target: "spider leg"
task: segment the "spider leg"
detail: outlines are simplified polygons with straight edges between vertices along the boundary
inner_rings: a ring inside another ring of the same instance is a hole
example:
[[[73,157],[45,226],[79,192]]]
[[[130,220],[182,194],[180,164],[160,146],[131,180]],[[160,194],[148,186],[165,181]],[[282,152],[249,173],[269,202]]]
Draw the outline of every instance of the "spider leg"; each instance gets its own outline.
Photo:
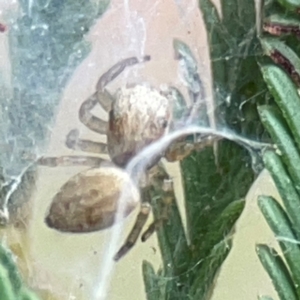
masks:
[[[112,96],[106,89],[102,90],[97,90],[97,98],[98,102],[103,109],[108,113],[109,113],[112,107],[112,104],[114,100],[113,94]]]
[[[69,149],[78,150],[86,152],[95,153],[99,154],[100,153],[107,154],[108,152],[107,144],[104,143],[81,139],[79,137],[79,131],[76,129],[72,129],[68,134],[66,140],[66,145]]]
[[[98,96],[96,91],[93,95],[83,102],[80,108],[79,113],[79,118],[82,123],[91,130],[96,132],[100,134],[106,134],[107,130],[108,123],[105,121],[95,116],[91,113],[91,111],[98,103]]]
[[[131,231],[125,241],[123,245],[114,257],[114,260],[117,261],[125,255],[135,244],[142,230],[142,229],[146,222],[151,211],[149,188],[144,188],[142,191],[142,197],[143,201],[140,208],[140,211],[137,217],[134,225]]]
[[[96,87],[97,94],[100,105],[108,112],[111,110],[111,106],[114,99],[112,95],[104,88],[119,75],[128,67],[132,66],[139,63],[145,62],[150,60],[150,56],[145,56],[141,59],[139,59],[135,57],[124,59],[120,61],[113,66],[99,78]]]
[[[107,90],[105,90],[106,85],[116,78],[120,74],[124,71],[124,69],[130,66],[150,60],[150,56],[144,56],[140,61],[137,57],[133,57],[122,60],[116,64],[112,67],[100,77],[96,86],[96,91],[93,95],[83,102],[80,108],[79,113],[79,118],[81,122],[91,130],[101,134],[106,134],[108,125],[107,122],[93,115],[91,111],[99,102],[105,111],[109,112],[111,109],[111,105],[113,101],[113,98]]]
[[[101,76],[96,86],[96,90],[99,91],[103,91],[107,84],[114,80],[117,76],[121,74],[127,67],[132,66],[139,63],[145,62],[150,60],[150,56],[146,55],[148,56],[144,56],[141,60],[135,57],[124,59],[117,63]]]
[[[183,159],[189,155],[194,151],[199,151],[203,149],[208,146],[212,146],[215,142],[220,140],[223,138],[221,137],[213,136],[207,135],[199,138],[201,139],[195,142],[190,142],[185,140],[172,143],[167,150],[165,154],[165,158],[170,162],[178,161]]]
[[[37,162],[38,165],[50,167],[57,167],[80,166],[99,167],[101,163],[106,162],[108,161],[106,160],[98,157],[86,156],[61,156],[57,157],[41,157]]]
[[[150,193],[153,188],[157,188],[161,189],[161,184],[163,181],[162,193],[163,205],[162,212],[159,218],[152,223],[147,230],[143,233],[142,237],[142,241],[146,241],[150,236],[168,220],[171,205],[175,199],[175,195],[172,181],[162,165],[159,164],[153,168],[150,172],[151,182],[151,186],[143,187],[142,194],[142,201],[141,208],[133,228],[129,234],[123,245],[114,257],[114,260],[117,261],[127,253],[135,244],[146,222],[151,210],[151,193]]]
[[[171,206],[175,201],[175,195],[173,181],[168,174],[165,169],[161,166],[159,166],[157,177],[153,185],[160,190],[160,194],[162,201],[162,208],[159,216],[147,229],[142,235],[141,239],[143,243],[157,230],[167,222],[169,218]]]

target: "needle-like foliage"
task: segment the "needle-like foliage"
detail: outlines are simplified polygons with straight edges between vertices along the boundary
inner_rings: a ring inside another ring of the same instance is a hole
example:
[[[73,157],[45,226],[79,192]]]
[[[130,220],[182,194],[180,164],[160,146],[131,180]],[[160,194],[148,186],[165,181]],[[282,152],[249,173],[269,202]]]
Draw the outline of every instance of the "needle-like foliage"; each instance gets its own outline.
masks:
[[[300,28],[299,17],[300,1],[283,0],[268,6],[262,6],[263,17],[261,42],[265,55],[271,59],[261,64],[261,71],[270,93],[275,102],[271,105],[260,106],[259,111],[261,119],[277,147],[278,151],[267,151],[264,156],[265,165],[271,175],[282,198],[283,205],[279,204],[275,199],[267,195],[259,196],[258,204],[265,218],[277,239],[282,252],[282,256],[273,249],[266,245],[257,245],[257,253],[265,269],[268,273],[281,300],[295,300],[300,298],[300,250],[299,246],[300,230],[300,168],[300,154],[299,150],[300,144],[300,99],[299,95],[300,75],[299,71],[300,61],[299,57],[300,51],[299,36]]]
[[[169,223],[158,232],[159,243],[163,259],[163,268],[156,273],[148,262],[144,262],[143,268],[147,299],[208,299],[212,291],[216,274],[230,251],[233,226],[243,210],[244,206],[244,198],[255,176],[255,172],[260,170],[261,165],[253,161],[246,150],[232,142],[222,140],[218,145],[217,152],[211,146],[198,153],[194,153],[182,161],[181,168],[184,187],[188,241],[185,235],[184,228],[175,203]],[[221,17],[213,3],[208,0],[199,0],[199,6],[206,25],[213,78],[214,99],[216,104],[215,116],[218,128],[227,128],[249,138],[261,139],[264,132],[256,108],[257,104],[264,102],[263,91],[265,87],[256,60],[256,55],[261,52],[255,25],[256,18],[254,1],[223,0],[221,7]],[[156,201],[158,207],[160,201]],[[194,60],[190,57],[189,62]]]

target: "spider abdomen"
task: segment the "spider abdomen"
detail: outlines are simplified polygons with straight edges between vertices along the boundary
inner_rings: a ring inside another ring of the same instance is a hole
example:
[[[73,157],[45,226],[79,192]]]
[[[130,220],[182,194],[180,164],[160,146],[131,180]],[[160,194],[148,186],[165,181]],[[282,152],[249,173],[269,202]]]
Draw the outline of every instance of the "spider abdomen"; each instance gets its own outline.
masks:
[[[136,206],[139,202],[139,193],[126,172],[114,167],[114,168],[103,167],[86,170],[74,176],[62,186],[60,190],[55,196],[52,202],[50,209],[46,218],[46,222],[49,227],[62,231],[79,233],[96,231],[110,227],[114,224],[116,213],[121,200],[124,205],[124,217],[128,215]]]

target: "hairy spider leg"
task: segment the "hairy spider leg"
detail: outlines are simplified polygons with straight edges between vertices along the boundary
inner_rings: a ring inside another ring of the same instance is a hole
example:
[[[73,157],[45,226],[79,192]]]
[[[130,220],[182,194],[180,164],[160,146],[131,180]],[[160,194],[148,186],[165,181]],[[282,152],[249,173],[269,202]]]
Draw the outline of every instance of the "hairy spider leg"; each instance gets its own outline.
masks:
[[[106,134],[107,130],[107,122],[99,118],[94,116],[91,111],[98,103],[108,112],[110,111],[112,103],[114,99],[105,88],[107,84],[113,80],[124,71],[127,67],[150,60],[150,56],[144,56],[140,61],[137,57],[133,57],[122,60],[113,66],[106,72],[100,77],[96,86],[96,92],[81,105],[79,112],[79,118],[81,122],[91,130],[101,134]]]
[[[154,172],[150,181],[150,185],[142,189],[142,202],[140,210],[133,228],[126,239],[123,245],[114,257],[114,260],[117,261],[125,255],[135,244],[146,222],[151,211],[151,191],[158,189],[161,193],[162,197],[163,205],[162,211],[158,219],[155,220],[143,234],[141,238],[143,242],[145,241],[158,229],[168,220],[170,211],[170,207],[175,200],[175,195],[174,191],[173,182],[164,168],[161,163],[160,164],[152,168]]]
[[[111,111],[111,105],[114,99],[112,95],[106,90],[105,91],[105,86],[123,72],[125,68],[132,65],[150,60],[150,56],[146,56],[139,60],[135,57],[125,59],[119,62],[112,67],[100,77],[96,86],[96,92],[81,105],[79,113],[79,117],[82,123],[87,126],[91,130],[101,134],[106,134],[107,130],[107,122],[99,118],[94,116],[91,111],[99,102],[103,109],[107,112]],[[76,150],[80,150],[85,152],[98,153],[102,153],[107,154],[108,152],[107,145],[104,143],[80,139],[78,130],[74,129],[68,133],[66,140],[66,146],[71,149]]]
[[[107,154],[108,152],[108,148],[106,143],[92,141],[88,140],[80,139],[79,136],[79,131],[76,129],[72,129],[69,133],[66,138],[66,143],[65,141],[66,146],[70,149],[84,151],[82,152],[87,152],[99,154]]]
[[[120,250],[115,254],[114,259],[116,261],[117,261],[125,255],[135,244],[146,222],[151,211],[151,199],[149,191],[149,187],[145,187],[142,191],[142,198],[141,198],[143,202],[141,204],[140,209],[133,227]]]
[[[82,156],[62,156],[58,157],[41,157],[37,162],[38,165],[50,167],[60,167],[79,166],[99,167],[101,163],[105,162],[109,162],[106,160],[98,157]]]
[[[136,57],[127,58],[120,61],[114,65],[106,72],[100,77],[96,86],[96,90],[99,91],[103,91],[105,87],[126,69],[127,67],[135,65],[141,63],[146,62],[150,60],[150,57],[151,56],[147,55],[140,59]]]
[[[167,174],[168,179],[166,177],[163,181],[163,186],[161,192],[162,206],[162,210],[159,217],[154,221],[142,235],[141,238],[142,242],[145,242],[151,235],[165,224],[168,220],[170,216],[171,206],[175,201],[175,195],[173,181]]]
[[[194,151],[200,151],[205,148],[209,146],[212,146],[215,142],[223,139],[222,137],[207,135],[205,136],[201,136],[197,137],[199,140],[192,142],[185,140],[185,136],[182,141],[181,139],[180,141],[176,141],[169,146],[166,152],[164,157],[170,162],[180,161],[188,156]]]
[[[82,123],[91,130],[100,134],[101,134],[105,135],[107,131],[108,123],[105,121],[95,116],[91,113],[91,111],[98,103],[98,96],[96,91],[93,95],[83,102],[80,108],[79,113],[79,118]]]

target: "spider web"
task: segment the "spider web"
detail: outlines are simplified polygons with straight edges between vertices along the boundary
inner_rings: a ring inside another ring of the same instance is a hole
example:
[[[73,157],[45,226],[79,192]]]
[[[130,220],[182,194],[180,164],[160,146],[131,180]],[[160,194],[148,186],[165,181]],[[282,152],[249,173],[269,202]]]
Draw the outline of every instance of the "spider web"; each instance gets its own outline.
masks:
[[[212,42],[212,67],[215,85],[211,85],[211,73],[205,29],[197,1],[155,1],[141,4],[137,1],[111,1],[109,8],[95,25],[94,21],[104,12],[105,2],[92,0],[76,5],[69,1],[62,7],[57,0],[22,0],[11,5],[7,2],[1,3],[0,10],[4,22],[8,24],[8,32],[1,37],[6,41],[6,48],[1,50],[9,63],[1,66],[1,109],[2,129],[0,139],[3,145],[0,155],[2,172],[2,208],[6,218],[10,217],[11,226],[21,233],[25,233],[30,245],[25,247],[17,238],[29,262],[24,268],[34,275],[28,281],[38,289],[54,289],[53,294],[66,299],[91,299],[92,295],[97,299],[118,299],[110,294],[119,276],[112,259],[122,240],[123,222],[106,232],[92,234],[88,237],[65,235],[52,231],[45,226],[44,217],[52,198],[63,183],[80,170],[42,170],[37,174],[32,165],[39,156],[51,153],[51,155],[74,154],[64,148],[64,139],[69,129],[80,128],[80,135],[96,140],[100,137],[91,133],[78,122],[78,107],[94,91],[95,83],[100,75],[118,60],[125,57],[151,55],[151,63],[125,71],[120,78],[108,86],[112,92],[123,84],[146,81],[155,86],[166,84],[179,87],[187,102],[191,104],[188,91],[189,84],[173,54],[172,43],[174,36],[184,40],[197,60],[198,68],[203,84],[208,114],[211,128],[199,127],[199,120],[195,119],[150,147],[133,159],[127,170],[130,174],[137,168],[143,174],[150,155],[157,156],[173,139],[186,133],[212,133],[240,143],[249,150],[253,160],[243,161],[249,168],[260,168],[257,153],[253,148],[256,144],[243,137],[261,140],[261,128],[250,130],[252,124],[256,124],[258,118],[246,115],[265,94],[265,89],[258,87],[256,93],[250,86],[256,84],[255,78],[249,78],[248,72],[240,72],[248,67],[246,59],[260,54],[254,43],[249,42],[255,33],[255,23],[250,27],[238,18],[233,18],[237,23],[232,22],[225,32],[220,32],[227,40],[228,44],[225,50]],[[241,40],[232,29],[242,24],[247,33]],[[171,282],[182,275],[164,273],[159,279]],[[199,259],[183,274],[191,276],[203,260]],[[222,160],[221,149],[214,148],[214,164]],[[133,271],[137,274],[139,285],[143,286],[140,268]],[[192,218],[187,206],[187,213],[182,209],[182,218]],[[220,72],[215,71],[225,62],[231,62]],[[188,240],[197,234],[197,230],[188,232]],[[207,35],[209,39],[215,29],[213,24]],[[183,176],[192,175],[184,172],[187,167],[182,163]],[[12,232],[8,230],[6,236],[13,241]],[[153,288],[153,296],[159,291],[159,285]],[[94,113],[104,115],[100,108]],[[127,261],[127,267],[133,259],[132,255]],[[62,264],[56,272],[57,265],[56,260]],[[220,182],[216,190],[223,190]],[[155,267],[162,267],[164,263],[160,262]],[[198,228],[203,225],[195,221]],[[148,257],[151,246],[143,246],[148,248]],[[241,122],[246,125],[237,128]],[[21,212],[25,205],[25,215]],[[103,245],[99,245],[100,235]],[[88,39],[84,34],[89,32]],[[245,189],[250,185],[246,182]],[[154,246],[159,249],[155,241]]]

